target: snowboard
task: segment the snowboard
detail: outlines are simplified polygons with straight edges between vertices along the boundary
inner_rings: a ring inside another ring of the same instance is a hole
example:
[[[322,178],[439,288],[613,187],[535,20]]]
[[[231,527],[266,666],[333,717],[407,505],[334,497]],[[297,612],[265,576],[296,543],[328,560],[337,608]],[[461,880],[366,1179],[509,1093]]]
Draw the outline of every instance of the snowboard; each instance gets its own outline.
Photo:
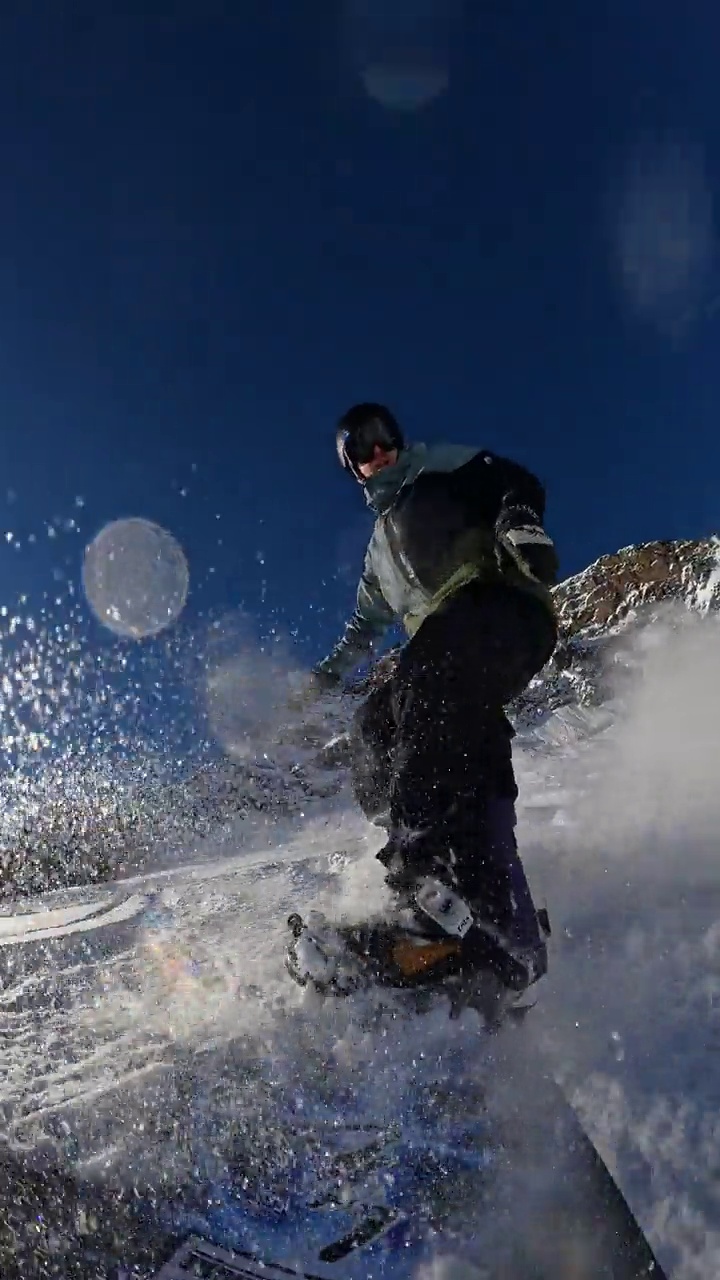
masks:
[[[317,1133],[316,1154],[290,1172],[282,1203],[227,1185],[213,1187],[207,1209],[185,1222],[195,1228],[159,1272],[154,1280],[185,1280],[203,1274],[223,1280],[304,1277],[308,1280],[414,1280],[421,1276],[462,1276],[464,1280],[553,1280],[570,1275],[575,1280],[666,1280],[665,1274],[629,1206],[559,1088],[550,1079],[537,1077],[532,1119],[493,1143],[481,1120],[442,1126],[441,1132],[426,1119],[408,1113],[387,1129],[360,1133],[341,1123]]]
[[[59,1280],[71,1274],[81,1280],[126,1280],[135,1275],[151,1280],[297,1280],[415,1280],[429,1275],[489,1280],[668,1280],[633,1214],[558,1086],[533,1063],[530,1073],[534,1092],[531,1120],[525,1115],[493,1142],[481,1115],[461,1124],[438,1127],[418,1096],[416,1114],[399,1116],[395,1125],[354,1127],[339,1115],[337,1124],[307,1126],[305,1159],[285,1168],[273,1194],[271,1172],[253,1184],[241,1162],[229,1169],[225,1181],[187,1187],[187,1194],[168,1202],[160,1188],[123,1196],[95,1179],[91,1184],[50,1168],[30,1169],[21,1155],[3,1152],[0,1208],[9,1228],[0,1240],[0,1263],[4,1280]]]

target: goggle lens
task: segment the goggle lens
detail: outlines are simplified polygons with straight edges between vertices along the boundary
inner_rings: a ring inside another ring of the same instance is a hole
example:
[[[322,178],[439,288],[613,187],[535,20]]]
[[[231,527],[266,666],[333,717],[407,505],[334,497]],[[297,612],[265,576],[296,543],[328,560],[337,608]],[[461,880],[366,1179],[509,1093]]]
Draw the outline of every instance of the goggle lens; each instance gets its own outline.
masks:
[[[381,420],[371,420],[352,432],[346,430],[341,437],[341,446],[342,458],[351,469],[369,462],[373,459],[376,446],[388,451],[397,448],[397,443],[388,429]]]

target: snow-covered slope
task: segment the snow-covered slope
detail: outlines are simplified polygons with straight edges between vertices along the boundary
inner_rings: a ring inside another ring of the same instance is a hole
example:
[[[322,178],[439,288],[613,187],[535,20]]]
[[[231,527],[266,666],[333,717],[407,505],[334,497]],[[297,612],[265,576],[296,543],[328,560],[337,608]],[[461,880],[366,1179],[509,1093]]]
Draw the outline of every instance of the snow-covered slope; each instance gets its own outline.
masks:
[[[346,1006],[316,1006],[289,983],[282,966],[283,925],[288,910],[316,904],[331,912],[364,913],[383,900],[382,870],[373,857],[382,837],[352,810],[342,770],[321,766],[316,742],[299,740],[270,757],[194,778],[194,795],[203,795],[203,826],[174,860],[162,840],[158,861],[115,889],[75,888],[24,903],[23,910],[79,923],[107,893],[133,898],[159,889],[168,919],[140,928],[135,915],[91,932],[38,938],[0,949],[0,1100],[4,1141],[28,1161],[27,1213],[14,1223],[28,1257],[44,1251],[59,1258],[78,1228],[57,1199],[43,1203],[42,1172],[55,1159],[90,1180],[157,1195],[239,1166],[279,1196],[291,1152],[277,1130],[276,1117],[290,1105],[329,1123],[340,1096],[360,1121],[396,1115],[404,1097],[424,1083],[472,1110],[472,1090],[481,1081],[476,1042],[463,1024],[451,1030],[445,1020],[421,1020],[378,1052]],[[551,969],[538,1007],[524,1029],[526,1057],[541,1053],[562,1077],[668,1269],[679,1280],[720,1273],[720,1206],[716,1180],[720,964],[720,788],[720,626],[715,610],[714,548],[708,543],[695,578],[681,559],[681,587],[652,598],[643,587],[643,614],[584,615],[581,627],[566,626],[562,651],[516,710],[521,842],[534,889],[547,902],[554,926]],[[581,576],[561,588],[560,608],[588,608],[591,578]],[[250,775],[262,779],[263,803],[251,804],[246,789]],[[0,1260],[16,1256],[18,1246],[0,1233]],[[66,1273],[27,1269],[25,1276]]]

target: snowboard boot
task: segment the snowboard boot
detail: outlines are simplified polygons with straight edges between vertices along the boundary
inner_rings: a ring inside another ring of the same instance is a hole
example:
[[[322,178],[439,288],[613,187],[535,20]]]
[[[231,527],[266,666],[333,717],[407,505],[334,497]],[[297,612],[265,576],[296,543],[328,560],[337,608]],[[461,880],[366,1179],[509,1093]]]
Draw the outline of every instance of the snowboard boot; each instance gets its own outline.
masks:
[[[323,994],[344,995],[363,987],[378,986],[448,994],[451,1002],[451,1016],[456,1016],[467,1004],[479,1009],[488,1028],[498,1026],[524,991],[547,970],[545,941],[531,953],[513,950],[495,929],[483,922],[470,904],[440,879],[426,876],[403,888],[394,918],[360,925],[331,926],[319,919],[305,921],[296,913],[288,919],[292,937],[286,953],[286,968],[300,985],[310,985]]]
[[[488,916],[483,903],[460,895],[456,887],[448,883],[450,876],[440,873],[414,879],[410,885],[397,885],[398,901],[397,922],[408,941],[413,940],[416,966],[422,956],[428,955],[423,970],[426,981],[431,981],[440,959],[433,959],[438,943],[449,949],[445,966],[463,974],[492,973],[510,990],[519,992],[536,982],[547,970],[546,938],[549,934],[549,922],[546,915],[538,919],[537,943],[530,946],[519,945],[515,937],[506,935]],[[397,962],[402,963],[398,953]]]

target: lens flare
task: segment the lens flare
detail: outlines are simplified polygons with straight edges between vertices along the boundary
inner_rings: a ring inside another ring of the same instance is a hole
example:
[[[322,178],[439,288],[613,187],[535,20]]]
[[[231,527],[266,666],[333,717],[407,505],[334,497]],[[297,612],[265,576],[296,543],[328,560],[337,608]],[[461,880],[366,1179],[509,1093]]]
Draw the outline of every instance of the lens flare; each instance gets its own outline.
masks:
[[[448,87],[450,76],[451,49],[462,11],[461,0],[380,0],[345,0],[343,19],[349,50],[367,95],[385,108],[412,113],[436,100]]]
[[[99,621],[117,635],[135,639],[155,636],[176,621],[185,606],[189,584],[189,569],[183,550],[173,535],[158,525],[143,518],[126,518],[107,524],[86,548],[83,567],[83,585],[88,602]]]

